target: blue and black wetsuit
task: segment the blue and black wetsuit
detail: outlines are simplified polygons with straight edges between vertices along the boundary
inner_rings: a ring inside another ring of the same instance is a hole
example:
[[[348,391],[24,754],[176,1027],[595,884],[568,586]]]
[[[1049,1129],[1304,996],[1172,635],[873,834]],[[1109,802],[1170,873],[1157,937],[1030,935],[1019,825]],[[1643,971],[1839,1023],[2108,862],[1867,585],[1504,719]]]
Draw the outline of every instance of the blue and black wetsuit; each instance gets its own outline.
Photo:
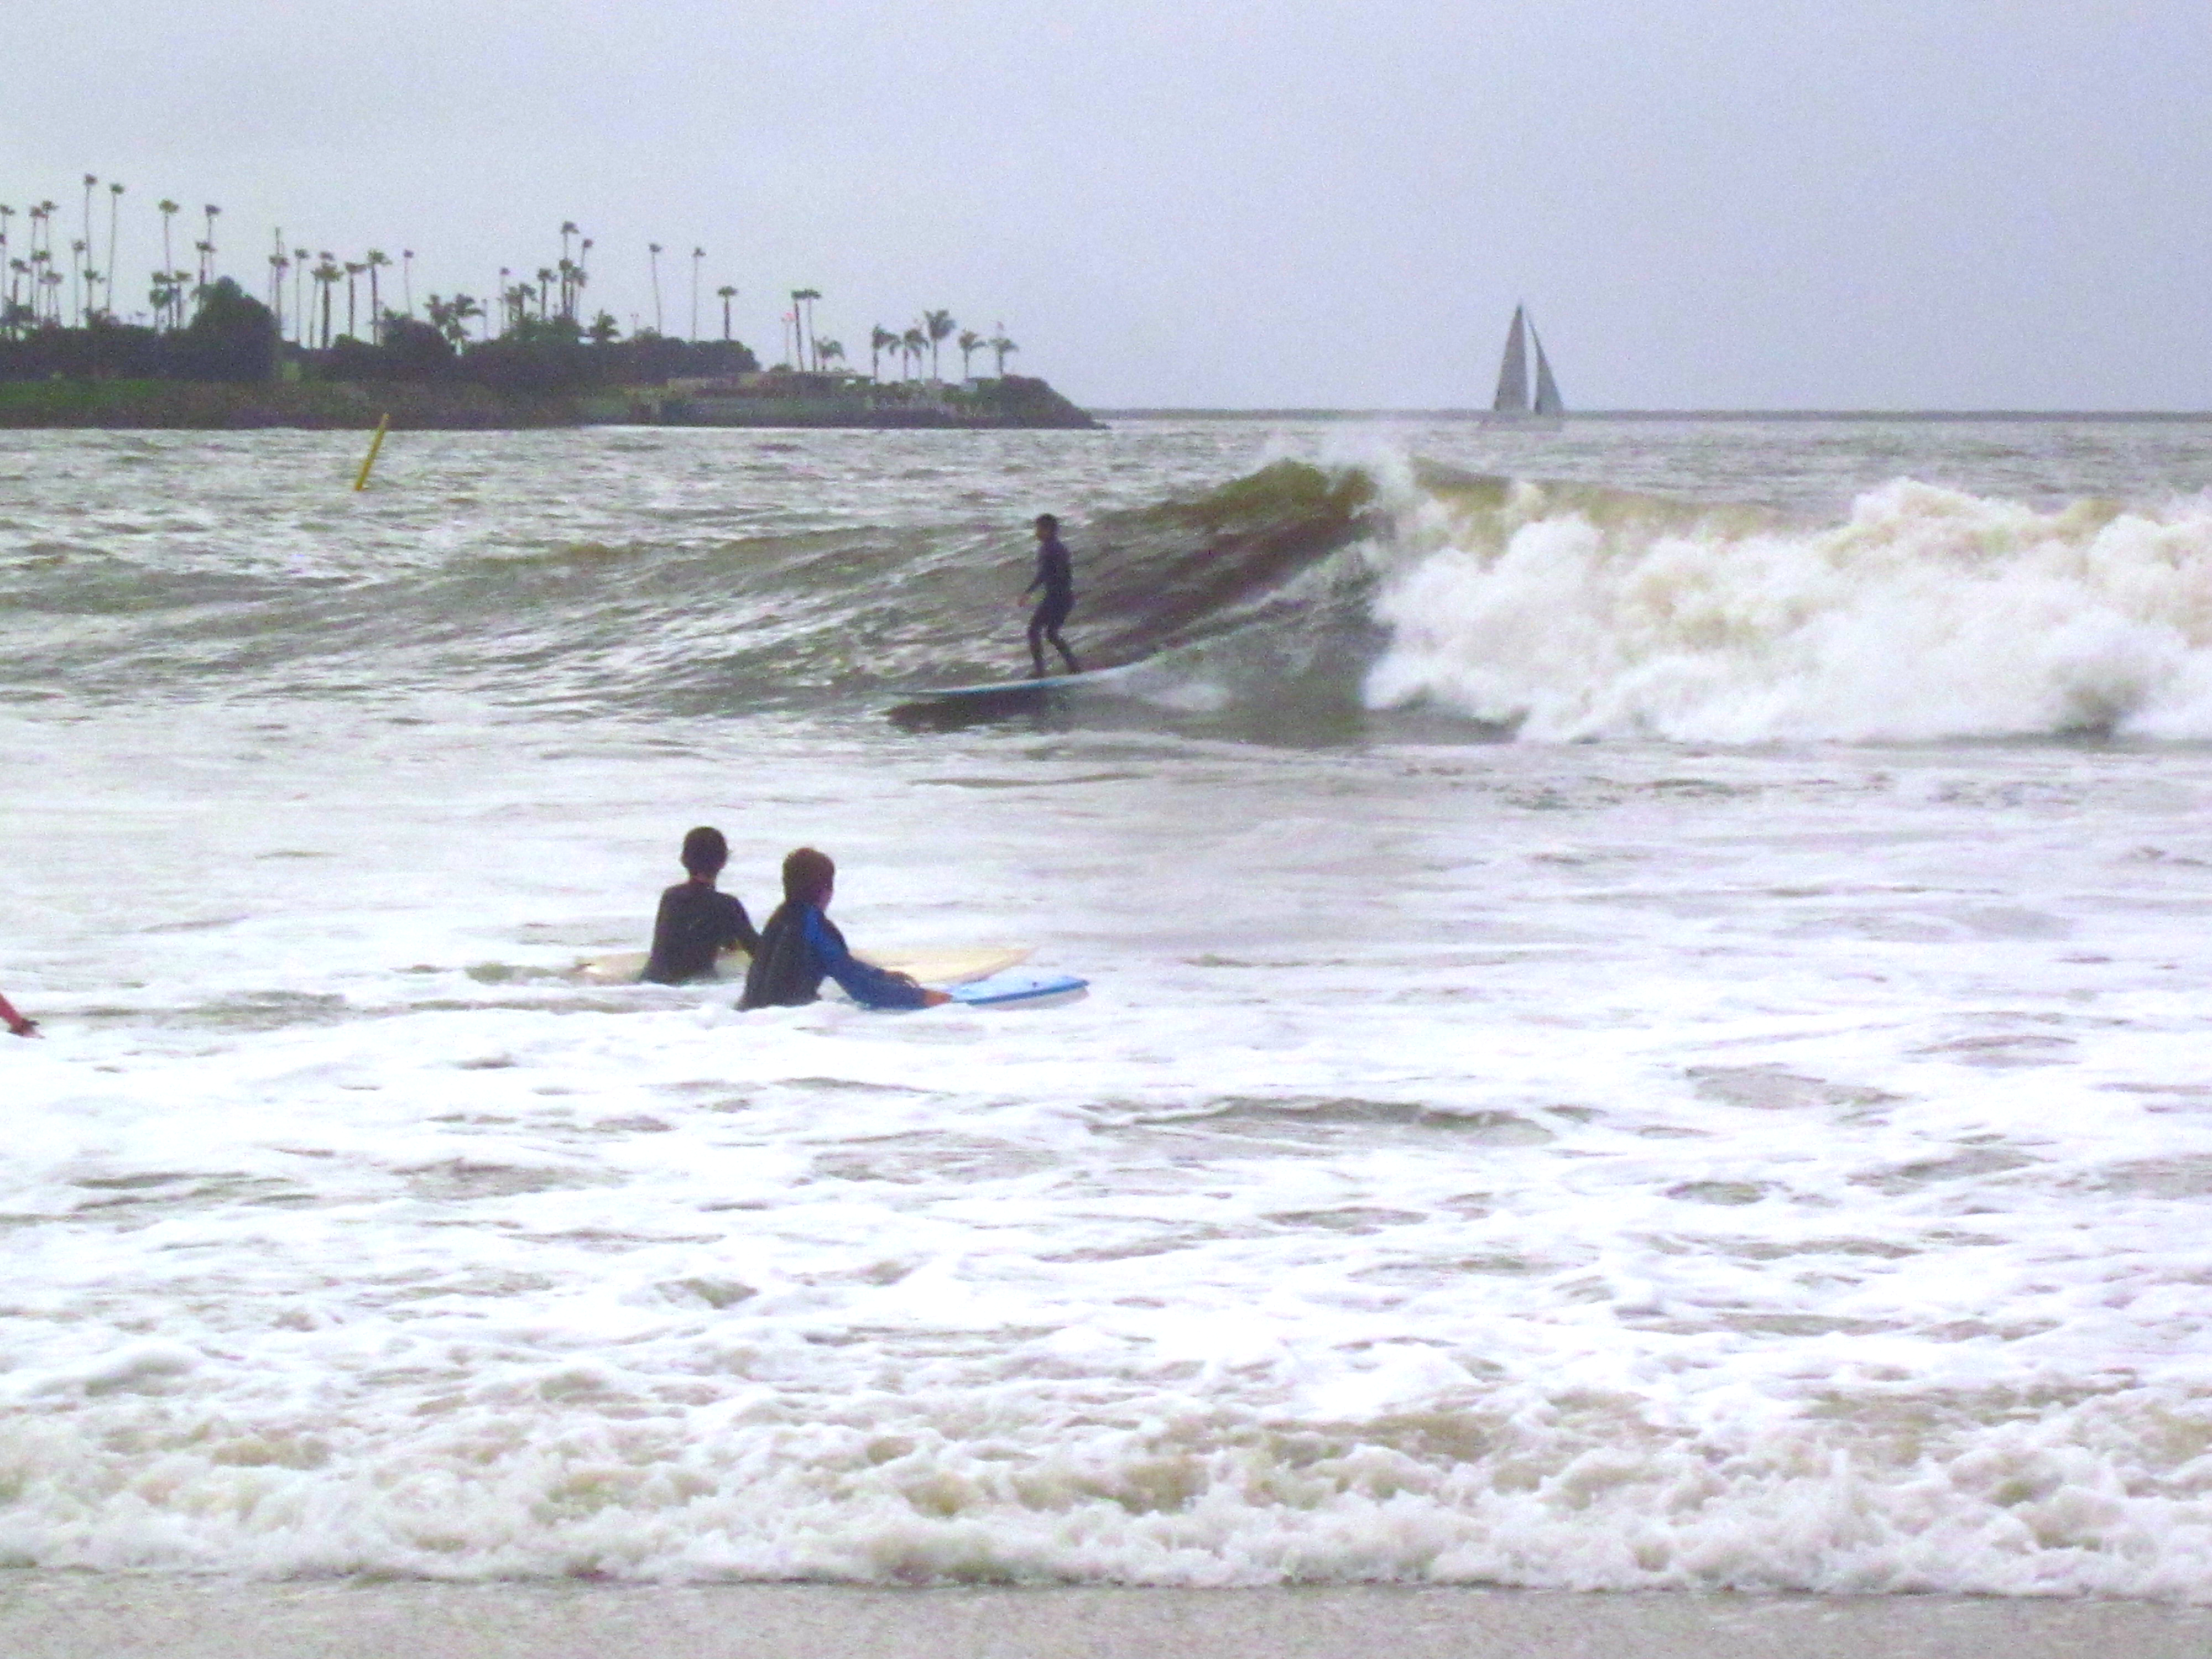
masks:
[[[1074,598],[1071,555],[1055,532],[1040,542],[1036,572],[1024,594],[1043,587],[1043,599],[1034,612],[1028,627],[1028,639],[1036,677],[1044,678],[1045,665],[1042,641],[1048,639],[1066,660],[1070,672],[1081,673],[1080,666],[1059,630],[1072,611]]]
[[[803,1005],[817,1000],[821,979],[831,976],[856,1002],[871,1008],[917,1008],[926,1006],[926,993],[922,987],[853,957],[840,931],[815,904],[787,901],[778,908],[763,929],[739,1005],[739,1009]]]

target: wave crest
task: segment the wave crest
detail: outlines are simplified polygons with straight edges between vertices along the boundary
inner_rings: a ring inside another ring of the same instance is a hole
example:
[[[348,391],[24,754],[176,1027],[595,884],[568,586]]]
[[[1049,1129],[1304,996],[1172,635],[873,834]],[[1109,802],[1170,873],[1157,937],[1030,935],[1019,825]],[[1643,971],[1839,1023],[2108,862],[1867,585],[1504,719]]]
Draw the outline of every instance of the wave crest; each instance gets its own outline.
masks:
[[[1539,740],[1650,736],[1680,740],[1904,739],[2094,732],[2166,738],[2212,738],[2212,502],[2198,497],[2156,511],[2085,500],[2055,513],[1902,479],[1859,497],[1843,524],[1806,530],[1749,508],[1705,510],[1621,495],[1519,483],[1504,491],[1431,489],[1373,603],[1392,640],[1365,679],[1370,708],[1434,703]]]

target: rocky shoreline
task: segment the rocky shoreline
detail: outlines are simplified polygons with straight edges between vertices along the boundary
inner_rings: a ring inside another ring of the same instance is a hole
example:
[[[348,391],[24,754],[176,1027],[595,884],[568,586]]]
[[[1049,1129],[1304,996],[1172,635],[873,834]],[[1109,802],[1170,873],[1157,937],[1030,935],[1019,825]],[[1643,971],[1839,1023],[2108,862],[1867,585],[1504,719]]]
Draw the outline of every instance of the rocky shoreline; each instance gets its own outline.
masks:
[[[0,428],[190,429],[369,429],[387,416],[394,429],[499,429],[628,424],[695,427],[1100,430],[1099,422],[1038,380],[1009,379],[878,398],[861,386],[699,384],[528,395],[464,383],[275,381],[246,384],[174,380],[63,379],[0,382]]]

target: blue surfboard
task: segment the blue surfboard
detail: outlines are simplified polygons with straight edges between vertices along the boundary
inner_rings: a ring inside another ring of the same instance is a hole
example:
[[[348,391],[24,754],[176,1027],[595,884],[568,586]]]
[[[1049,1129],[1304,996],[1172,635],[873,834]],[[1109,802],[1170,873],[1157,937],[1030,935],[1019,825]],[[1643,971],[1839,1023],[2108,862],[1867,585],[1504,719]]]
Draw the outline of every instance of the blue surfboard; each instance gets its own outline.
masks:
[[[1042,1005],[1057,1000],[1071,1000],[1085,992],[1089,981],[1076,975],[1028,969],[1012,969],[948,988],[954,1002],[972,1006],[994,1006],[1023,1004]]]

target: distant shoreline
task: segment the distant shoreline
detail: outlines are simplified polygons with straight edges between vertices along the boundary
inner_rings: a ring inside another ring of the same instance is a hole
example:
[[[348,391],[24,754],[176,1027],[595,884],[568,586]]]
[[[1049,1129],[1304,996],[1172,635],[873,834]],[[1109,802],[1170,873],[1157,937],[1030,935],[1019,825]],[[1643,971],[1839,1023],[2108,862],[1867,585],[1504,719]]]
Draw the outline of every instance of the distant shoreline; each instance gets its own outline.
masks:
[[[1559,418],[1571,424],[1583,422],[2079,422],[2212,423],[2212,410],[1610,410],[1572,411]],[[1456,422],[1513,429],[1516,422],[1498,420],[1489,410],[1475,409],[1180,408],[1099,408],[1091,411],[1101,418],[1212,420],[1414,421]]]
[[[877,404],[865,389],[844,387],[822,377],[793,377],[797,389],[745,388],[750,395],[715,395],[708,381],[531,392],[501,390],[470,382],[432,380],[371,381],[315,380],[207,381],[175,379],[64,379],[0,380],[0,429],[369,429],[386,418],[398,430],[492,430],[618,425],[753,429],[981,430],[1099,429],[1097,422],[1038,380],[1009,376],[971,388],[946,386],[931,397]]]

